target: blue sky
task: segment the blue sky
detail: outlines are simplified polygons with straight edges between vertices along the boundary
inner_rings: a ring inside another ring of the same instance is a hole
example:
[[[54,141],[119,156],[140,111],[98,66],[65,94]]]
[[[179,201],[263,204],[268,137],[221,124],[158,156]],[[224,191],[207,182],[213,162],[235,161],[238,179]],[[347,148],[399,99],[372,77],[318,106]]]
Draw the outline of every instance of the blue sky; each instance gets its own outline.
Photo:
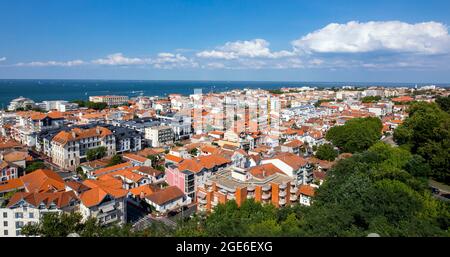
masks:
[[[448,32],[450,1],[419,0],[335,1],[243,1],[144,1],[92,0],[88,1],[0,0],[0,78],[59,78],[104,79],[262,80],[398,82],[450,82],[450,37]]]

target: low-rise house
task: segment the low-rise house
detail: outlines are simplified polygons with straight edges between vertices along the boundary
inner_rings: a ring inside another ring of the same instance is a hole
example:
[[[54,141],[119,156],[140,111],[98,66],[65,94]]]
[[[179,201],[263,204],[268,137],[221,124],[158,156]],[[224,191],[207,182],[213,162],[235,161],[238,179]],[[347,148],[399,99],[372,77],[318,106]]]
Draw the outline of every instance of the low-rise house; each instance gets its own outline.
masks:
[[[9,181],[7,180],[17,179],[19,176],[19,170],[18,166],[15,165],[7,162],[5,161],[1,161],[0,159],[0,182]]]
[[[135,166],[144,166],[151,167],[152,164],[150,159],[141,156],[136,154],[128,153],[126,153],[121,157],[126,160],[125,161],[129,162]]]
[[[154,168],[145,166],[140,166],[142,167],[136,167],[138,168],[133,171],[135,172],[150,179],[150,184],[159,184],[165,181],[165,173],[162,171],[155,169]]]
[[[299,156],[292,153],[280,153],[272,157],[262,160],[261,163],[262,164],[272,163],[274,165],[284,173],[289,176],[295,179],[297,184],[310,184],[313,180],[313,165],[309,164],[307,160]]]
[[[173,210],[177,210],[179,208],[187,205],[191,203],[191,198],[185,196],[185,195],[178,187],[174,186],[170,186],[160,190],[149,195],[145,196],[145,201],[150,205],[154,207],[156,211],[163,214]]]
[[[7,162],[11,163],[25,170],[27,161],[32,161],[33,159],[28,153],[27,151],[12,151],[10,152],[9,152],[1,154],[2,156],[1,160],[2,159]]]
[[[106,225],[111,223],[126,224],[126,198],[128,191],[122,188],[122,183],[120,180],[112,178],[107,180],[87,180],[82,183],[90,188],[90,189],[84,192],[80,196],[81,203],[80,206],[80,211],[84,219],[91,217],[95,217],[101,224]]]
[[[301,151],[301,147],[303,146],[303,142],[302,142],[299,140],[295,139],[282,145],[281,146],[281,151],[283,152],[287,152],[292,153],[298,155],[300,155]]]
[[[298,193],[300,200],[300,204],[308,206],[310,206],[312,202],[312,198],[314,197],[315,192],[315,188],[309,185],[300,185],[298,192]]]

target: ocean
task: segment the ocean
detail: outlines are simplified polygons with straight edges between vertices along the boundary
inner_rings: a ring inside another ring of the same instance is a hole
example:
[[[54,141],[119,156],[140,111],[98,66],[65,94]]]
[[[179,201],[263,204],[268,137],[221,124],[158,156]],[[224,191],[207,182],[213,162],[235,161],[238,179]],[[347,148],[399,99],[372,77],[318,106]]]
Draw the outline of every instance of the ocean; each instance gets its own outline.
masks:
[[[221,92],[229,90],[247,88],[276,89],[284,87],[301,87],[305,86],[326,88],[346,86],[383,86],[387,87],[400,86],[412,87],[416,85],[415,83],[370,83],[348,82],[301,82],[249,81],[177,81],[121,80],[8,80],[4,79],[0,81],[0,107],[5,108],[11,100],[21,96],[29,98],[36,102],[40,102],[46,100],[88,100],[88,96],[109,94],[122,95],[126,95],[130,97],[135,97],[140,95],[151,96],[164,96],[173,93],[188,95],[194,93],[194,89],[201,89],[205,92]],[[417,86],[428,85],[428,84],[418,83]],[[435,84],[438,86],[449,86],[443,85]]]

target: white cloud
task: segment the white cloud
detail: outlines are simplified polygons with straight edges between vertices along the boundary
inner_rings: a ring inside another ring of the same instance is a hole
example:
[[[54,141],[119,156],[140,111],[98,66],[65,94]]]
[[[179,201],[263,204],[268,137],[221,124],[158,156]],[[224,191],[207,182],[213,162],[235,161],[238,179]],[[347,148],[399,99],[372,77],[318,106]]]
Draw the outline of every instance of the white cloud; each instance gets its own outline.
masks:
[[[223,59],[228,60],[237,59],[241,57],[254,58],[278,58],[291,56],[296,55],[292,52],[286,51],[272,52],[269,48],[269,42],[263,39],[255,39],[247,41],[242,41],[228,42],[224,45],[216,48],[214,50],[198,52],[196,56],[203,58],[210,58]]]
[[[0,62],[5,61],[6,61],[7,58],[5,57],[0,57]]]
[[[81,60],[74,60],[70,61],[63,62],[59,61],[47,61],[43,62],[39,61],[35,61],[26,63],[21,62],[16,64],[16,66],[31,67],[46,67],[50,66],[59,67],[70,67],[77,66],[85,64],[85,62]]]
[[[159,53],[156,58],[151,60],[150,63],[154,65],[153,66],[154,68],[165,69],[169,69],[179,67],[198,67],[198,63],[193,60],[186,57],[180,54],[166,53]]]
[[[446,53],[450,52],[450,38],[447,28],[444,24],[436,22],[428,22],[412,24],[396,21],[374,22],[361,23],[356,21],[351,21],[345,24],[332,23],[299,39],[291,43],[298,52],[307,53],[363,53],[381,51],[427,54],[431,54]]]
[[[122,53],[114,53],[116,54],[111,54],[106,57],[106,58],[94,60],[93,59],[92,63],[102,65],[120,66],[135,65],[142,65],[150,63],[150,59],[134,58],[125,57]]]
[[[202,66],[202,68],[213,69],[222,69],[226,68],[226,65],[223,63],[218,62],[214,62],[212,63],[207,63],[207,64]]]

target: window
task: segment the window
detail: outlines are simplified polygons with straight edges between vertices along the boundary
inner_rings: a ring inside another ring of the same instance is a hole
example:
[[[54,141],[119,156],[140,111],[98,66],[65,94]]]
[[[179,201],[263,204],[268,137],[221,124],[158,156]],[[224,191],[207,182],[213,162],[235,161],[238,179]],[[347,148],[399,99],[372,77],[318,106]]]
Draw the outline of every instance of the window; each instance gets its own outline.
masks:
[[[18,218],[23,218],[23,213],[21,212],[17,212],[16,214],[15,212],[15,216],[16,220]]]
[[[20,230],[16,230],[16,236],[20,236],[21,235],[21,231]]]
[[[4,221],[3,224],[4,227],[7,227],[8,225],[8,221]]]
[[[21,228],[23,227],[24,223],[21,221],[17,221],[16,224],[16,229]]]
[[[34,213],[30,212],[29,214],[29,218],[34,218]]]
[[[7,212],[3,212],[3,218],[7,218],[8,217]]]
[[[2,233],[6,236],[8,236],[8,230],[4,230],[4,233]]]

